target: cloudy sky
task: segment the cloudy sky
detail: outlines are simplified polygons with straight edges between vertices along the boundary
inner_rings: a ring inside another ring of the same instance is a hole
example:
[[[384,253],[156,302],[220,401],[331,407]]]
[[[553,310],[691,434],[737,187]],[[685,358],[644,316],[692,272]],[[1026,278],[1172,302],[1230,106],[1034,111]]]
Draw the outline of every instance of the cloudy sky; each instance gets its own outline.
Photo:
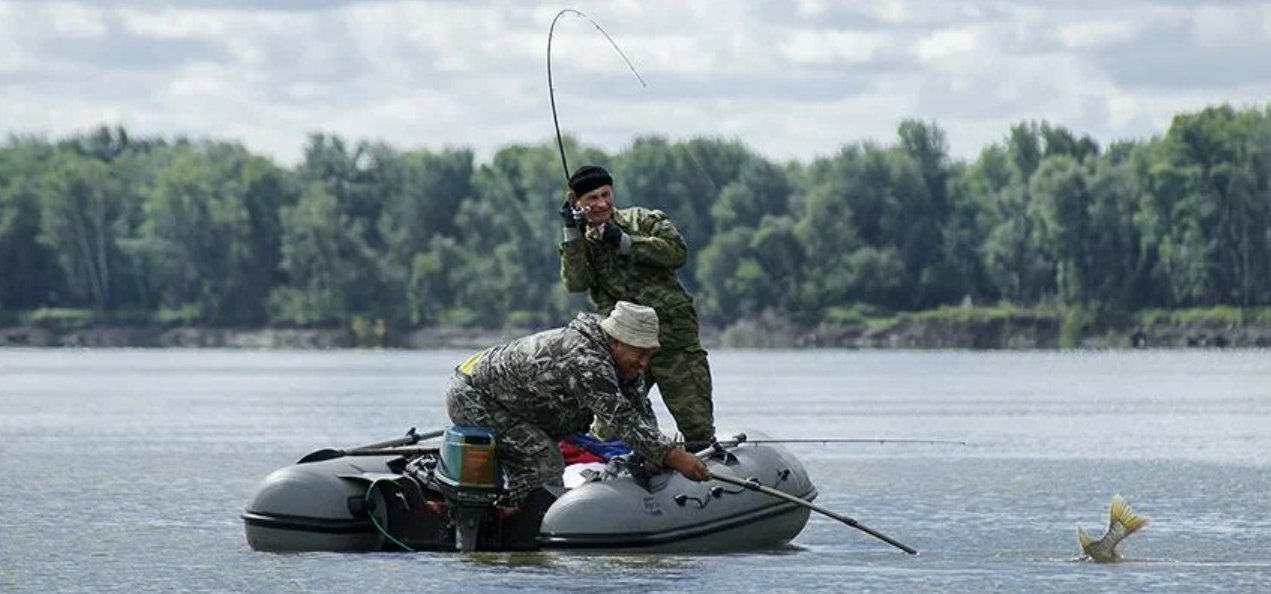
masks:
[[[562,129],[591,144],[618,151],[638,134],[659,133],[675,139],[703,135],[737,138],[772,158],[808,160],[862,139],[891,143],[897,122],[909,117],[934,121],[947,131],[952,154],[969,159],[1021,120],[1044,119],[1099,139],[1142,138],[1164,131],[1173,114],[1223,102],[1264,107],[1271,98],[1271,2],[1160,0],[772,0],[564,2],[373,0],[0,0],[0,132],[62,136],[104,124],[122,124],[133,133],[238,139],[253,150],[292,165],[311,130],[386,141],[400,148],[471,146],[484,158],[501,146],[553,138],[544,62],[548,28],[560,8],[579,8],[610,32],[648,84],[645,88],[590,23],[577,17],[561,18],[553,41],[553,64]]]

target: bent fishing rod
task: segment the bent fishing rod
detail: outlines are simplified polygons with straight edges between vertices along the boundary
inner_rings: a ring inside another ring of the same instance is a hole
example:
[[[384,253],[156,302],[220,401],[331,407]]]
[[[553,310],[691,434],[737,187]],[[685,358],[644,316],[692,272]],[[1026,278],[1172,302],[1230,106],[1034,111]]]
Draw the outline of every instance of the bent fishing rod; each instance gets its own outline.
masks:
[[[566,8],[557,13],[553,19],[549,31],[547,45],[547,74],[550,102],[556,138],[564,174],[565,180],[568,181],[570,175],[560,127],[554,92],[555,91],[552,73],[552,45],[555,28],[559,19],[567,14],[579,17],[588,21],[604,36],[640,82],[641,86],[647,88],[646,82],[632,63],[611,36],[595,21],[580,11],[570,8]]]
[[[547,57],[546,61],[549,96],[557,145],[566,182],[570,176],[562,135],[560,129],[552,71],[552,44],[556,25],[560,18],[567,14],[585,19],[593,25],[608,41],[637,79],[642,87],[648,89],[646,81],[613,38],[595,21],[580,11],[570,8],[566,8],[557,13],[553,19],[549,31],[547,45]],[[690,144],[685,144],[684,149],[699,171],[711,186],[714,192],[718,194],[720,190],[718,185],[694,152]]]

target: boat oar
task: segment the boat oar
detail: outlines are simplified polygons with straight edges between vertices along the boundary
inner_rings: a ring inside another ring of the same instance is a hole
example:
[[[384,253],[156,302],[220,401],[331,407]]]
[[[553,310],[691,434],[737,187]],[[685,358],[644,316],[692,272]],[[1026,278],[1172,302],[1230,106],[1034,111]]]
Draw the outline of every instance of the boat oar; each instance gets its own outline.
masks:
[[[421,441],[441,436],[446,432],[442,430],[435,430],[420,434],[413,427],[403,437],[358,447],[348,450],[344,450],[328,448],[315,451],[301,458],[297,463],[298,464],[328,460],[348,456],[395,455],[390,453],[378,453],[387,448],[412,445]]]
[[[405,456],[409,457],[427,454],[435,454],[439,452],[441,448],[435,447],[407,447],[385,448],[361,448],[350,450],[328,450],[333,452],[337,452],[342,456],[349,456],[353,457],[362,456]]]
[[[809,501],[760,484],[756,481],[743,479],[711,471],[710,475],[714,479],[756,491],[788,501],[807,508],[839,521],[849,526],[864,532],[897,548],[911,555],[916,555],[918,551],[894,539],[861,524],[856,520],[824,508]]]
[[[412,445],[421,441],[438,437],[444,435],[445,431],[444,429],[430,431],[420,434],[412,427],[403,437],[354,448],[354,450],[362,450],[383,448],[407,445]]]

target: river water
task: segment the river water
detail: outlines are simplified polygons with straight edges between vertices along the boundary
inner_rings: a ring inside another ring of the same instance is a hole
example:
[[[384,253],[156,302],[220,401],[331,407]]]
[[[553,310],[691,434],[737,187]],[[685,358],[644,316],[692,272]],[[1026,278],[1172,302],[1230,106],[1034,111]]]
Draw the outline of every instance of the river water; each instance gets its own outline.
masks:
[[[912,558],[839,522],[816,515],[790,546],[777,550],[721,555],[480,554],[264,554],[247,548],[239,515],[261,478],[316,448],[354,446],[445,425],[441,394],[451,367],[468,353],[453,351],[369,352],[274,352],[181,350],[0,350],[0,592],[275,592],[279,591],[568,592],[1191,592],[1271,592],[1271,351],[1024,352],[720,351],[712,353],[718,424],[783,437],[917,438],[967,441],[968,445],[791,445],[821,493],[817,502],[921,550]],[[1101,535],[1111,494],[1120,493],[1152,523],[1120,545],[1127,561],[1112,566],[1077,562],[1076,526]]]

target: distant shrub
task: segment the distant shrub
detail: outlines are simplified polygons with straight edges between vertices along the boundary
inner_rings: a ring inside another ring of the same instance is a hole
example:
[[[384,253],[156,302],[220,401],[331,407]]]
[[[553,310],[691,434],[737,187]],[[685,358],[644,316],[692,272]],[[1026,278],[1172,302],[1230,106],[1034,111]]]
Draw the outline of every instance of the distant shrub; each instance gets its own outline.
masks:
[[[24,314],[22,323],[53,330],[62,331],[80,329],[92,326],[98,321],[96,315],[92,310],[84,309],[60,308],[41,308]]]
[[[386,344],[387,328],[383,319],[369,317],[355,314],[349,324],[355,344],[360,347],[382,347]]]
[[[174,308],[170,307],[161,307],[154,315],[154,320],[161,325],[166,326],[189,326],[197,324],[201,319],[200,311],[197,305],[192,304],[188,304],[183,306]]]
[[[504,329],[519,329],[536,328],[543,325],[543,317],[540,313],[522,310],[515,310],[508,313],[504,321]]]
[[[480,317],[476,312],[468,308],[462,307],[456,307],[443,310],[439,317],[439,326],[446,327],[455,327],[472,328],[477,326],[480,322]]]
[[[1093,326],[1096,321],[1095,315],[1088,310],[1080,307],[1071,307],[1065,309],[1063,313],[1058,340],[1058,347],[1066,349],[1081,348],[1081,339],[1087,329]]]
[[[1271,323],[1271,308],[1249,308],[1245,309],[1229,306],[1217,306],[1206,308],[1168,309],[1149,309],[1138,312],[1134,318],[1141,326],[1149,326],[1157,324],[1168,324],[1185,325],[1193,323],[1214,323],[1234,325]]]
[[[857,303],[850,306],[834,306],[827,308],[823,320],[827,324],[845,325],[864,324],[873,319],[886,318],[892,315],[890,311],[873,305]]]
[[[1053,317],[1058,316],[1058,312],[1051,308],[1022,308],[1012,303],[1006,302],[990,306],[976,306],[972,307],[956,306],[942,306],[936,309],[916,312],[908,312],[901,315],[905,318],[918,321],[946,320],[963,322],[972,321],[987,321],[1005,319],[1024,316],[1035,317]]]

